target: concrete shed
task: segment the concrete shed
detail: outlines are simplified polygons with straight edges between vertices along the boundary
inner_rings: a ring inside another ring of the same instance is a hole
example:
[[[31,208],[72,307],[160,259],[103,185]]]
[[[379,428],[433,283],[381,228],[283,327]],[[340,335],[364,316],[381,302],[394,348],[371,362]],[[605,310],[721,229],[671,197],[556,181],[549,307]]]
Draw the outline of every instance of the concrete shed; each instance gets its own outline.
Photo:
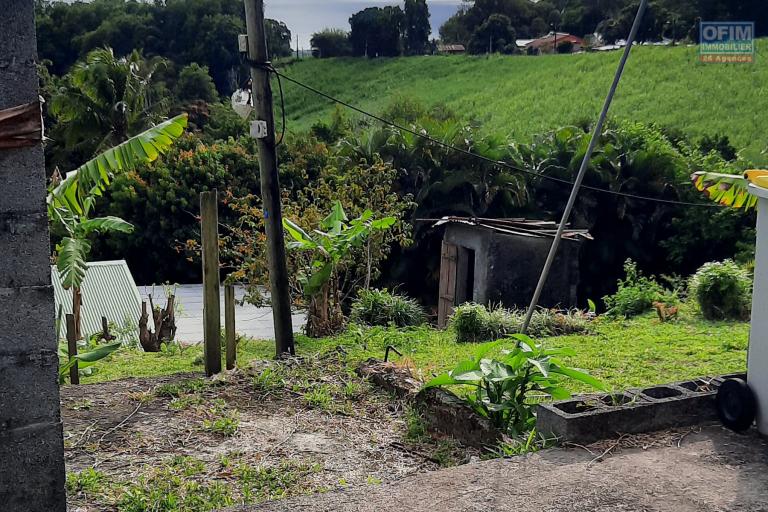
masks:
[[[507,307],[526,307],[530,302],[557,228],[555,222],[521,219],[493,219],[445,217],[433,225],[446,227],[441,252],[440,287],[438,305],[438,326],[444,327],[455,306],[468,302],[484,304],[501,304]],[[579,282],[579,255],[581,242],[593,239],[586,230],[566,229],[560,249],[541,297],[540,304],[545,307],[575,307],[577,302],[577,289]]]
[[[138,327],[138,320],[141,313],[141,298],[129,268],[124,260],[116,261],[90,262],[86,265],[88,269],[82,286],[81,331],[86,337],[102,330],[102,317],[106,317],[107,321],[122,326],[130,322]],[[51,266],[51,274],[57,314],[61,310],[63,315],[72,313],[72,290],[63,289],[56,266]],[[62,321],[60,332],[61,339],[66,337],[66,323]]]

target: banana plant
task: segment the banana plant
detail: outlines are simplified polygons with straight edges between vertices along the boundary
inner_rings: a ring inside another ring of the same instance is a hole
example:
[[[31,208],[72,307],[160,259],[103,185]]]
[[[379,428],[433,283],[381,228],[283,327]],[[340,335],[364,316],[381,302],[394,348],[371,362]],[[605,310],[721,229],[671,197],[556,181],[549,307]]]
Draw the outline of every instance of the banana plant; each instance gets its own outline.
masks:
[[[187,114],[181,114],[141,133],[94,157],[51,188],[47,199],[49,219],[63,227],[67,234],[56,247],[58,268],[64,289],[73,289],[73,313],[75,317],[76,335],[80,339],[80,311],[81,297],[80,290],[87,271],[87,261],[91,246],[89,236],[95,233],[121,232],[130,233],[134,229],[131,224],[117,217],[89,218],[94,208],[96,199],[101,196],[115,174],[133,169],[139,164],[152,162],[169,149],[173,142],[180,137],[187,125]]]
[[[67,342],[59,343],[58,351],[60,364],[59,369],[59,382],[63,383],[71,368],[76,364],[78,365],[78,371],[89,367],[113,353],[121,347],[122,342],[117,342],[99,346],[86,352],[79,353],[73,357],[69,357]]]
[[[535,425],[534,405],[530,401],[531,395],[556,399],[566,399],[571,396],[569,391],[560,385],[559,378],[567,378],[581,382],[600,390],[605,390],[604,384],[583,371],[566,366],[557,356],[575,356],[575,351],[566,348],[547,349],[526,335],[516,334],[507,339],[481,345],[472,358],[461,362],[452,370],[436,377],[425,384],[424,388],[458,385],[469,386],[475,390],[466,397],[468,404],[479,414],[489,419],[493,425],[503,431],[518,435],[532,430]],[[486,357],[488,353],[498,348],[502,356],[496,358]],[[511,348],[503,348],[505,343],[515,342]]]
[[[68,173],[66,178],[52,188],[48,200],[49,208],[65,207],[77,214],[82,214],[88,203],[92,203],[102,195],[115,173],[124,172],[134,169],[138,165],[152,162],[169,149],[175,140],[179,139],[187,125],[187,114],[182,114],[165,121],[99,154],[72,172]]]
[[[289,250],[307,251],[311,253],[311,259],[304,275],[299,278],[303,293],[309,298],[309,310],[307,331],[310,336],[318,336],[328,334],[340,327],[343,321],[338,293],[338,269],[350,256],[352,249],[361,245],[374,231],[390,229],[396,222],[396,217],[386,217],[379,219],[373,219],[373,211],[365,210],[359,217],[350,221],[339,201],[335,201],[330,213],[322,220],[318,229],[313,230],[311,235],[295,223],[287,218],[283,220],[284,228],[291,240],[286,244]]]
[[[758,198],[749,192],[749,184],[752,183],[763,188],[768,188],[768,170],[748,170],[742,175],[734,175],[718,173],[702,172],[694,173],[691,178],[697,190],[704,193],[712,200],[722,205],[737,208],[743,208],[747,210],[756,207]]]

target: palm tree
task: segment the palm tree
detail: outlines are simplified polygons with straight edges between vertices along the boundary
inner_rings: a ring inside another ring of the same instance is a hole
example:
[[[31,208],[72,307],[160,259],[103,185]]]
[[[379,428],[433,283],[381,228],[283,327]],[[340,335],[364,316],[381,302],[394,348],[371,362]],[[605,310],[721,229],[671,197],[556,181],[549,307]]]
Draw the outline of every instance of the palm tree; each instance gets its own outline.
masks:
[[[78,63],[63,79],[63,84],[51,99],[50,112],[57,121],[53,134],[54,140],[60,140],[68,152],[74,151],[85,159],[116,145],[149,128],[162,119],[168,110],[168,102],[161,94],[161,89],[155,78],[155,73],[166,64],[162,57],[146,60],[136,51],[125,57],[117,58],[110,47],[91,51],[83,62]]]

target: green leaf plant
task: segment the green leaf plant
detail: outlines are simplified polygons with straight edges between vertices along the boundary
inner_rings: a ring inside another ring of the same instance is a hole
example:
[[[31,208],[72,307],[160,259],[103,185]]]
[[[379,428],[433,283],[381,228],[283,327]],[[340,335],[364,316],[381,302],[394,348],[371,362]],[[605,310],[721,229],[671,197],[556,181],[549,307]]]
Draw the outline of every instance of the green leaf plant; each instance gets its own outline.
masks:
[[[466,395],[465,399],[475,412],[488,419],[492,425],[506,433],[517,435],[531,431],[535,426],[535,402],[548,398],[560,400],[570,398],[570,392],[559,384],[563,377],[581,382],[600,390],[605,390],[605,386],[598,380],[583,371],[566,366],[557,356],[575,356],[574,350],[564,348],[547,349],[526,335],[516,334],[508,338],[481,345],[472,358],[457,364],[455,368],[434,378],[425,384],[424,389],[458,385],[472,387],[472,392]],[[500,357],[495,358],[486,357],[494,349],[499,349]]]
[[[178,139],[187,125],[187,114],[182,114],[155,126],[96,156],[57,183],[52,184],[47,200],[49,219],[64,228],[65,235],[56,247],[56,264],[64,288],[73,290],[73,314],[75,318],[76,338],[80,339],[80,311],[81,297],[80,290],[87,271],[87,261],[91,246],[90,235],[114,232],[129,233],[133,231],[133,226],[124,220],[113,216],[90,218],[96,199],[102,195],[115,173],[126,172],[141,164],[154,161]]]
[[[344,318],[341,309],[341,300],[338,288],[338,272],[350,257],[352,249],[361,246],[373,232],[388,229],[396,223],[396,217],[373,218],[372,210],[365,210],[357,219],[349,220],[340,202],[334,201],[331,211],[320,223],[319,229],[312,230],[311,234],[287,218],[282,221],[290,241],[286,244],[289,250],[309,251],[311,258],[304,273],[299,279],[303,294],[309,299],[307,334],[314,337],[327,335],[337,331],[343,324]]]

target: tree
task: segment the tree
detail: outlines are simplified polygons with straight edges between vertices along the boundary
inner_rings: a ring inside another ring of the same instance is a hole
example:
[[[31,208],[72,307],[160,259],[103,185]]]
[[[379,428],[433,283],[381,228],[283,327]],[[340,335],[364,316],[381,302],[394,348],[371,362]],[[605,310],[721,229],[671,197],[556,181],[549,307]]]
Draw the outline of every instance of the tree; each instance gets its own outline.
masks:
[[[405,8],[404,12],[405,18],[405,37],[404,35],[406,53],[410,55],[419,55],[425,53],[429,42],[429,37],[431,30],[429,19],[430,15],[426,0],[405,0]]]
[[[377,230],[387,230],[398,222],[395,217],[385,217],[373,220],[373,211],[367,209],[357,219],[349,220],[339,200],[333,203],[331,211],[320,223],[319,228],[314,230],[311,236],[297,224],[287,218],[282,221],[287,235],[294,239],[286,245],[289,250],[307,251],[311,253],[311,257],[301,279],[302,292],[309,298],[308,320],[306,329],[309,336],[318,337],[334,334],[343,326],[342,296],[339,284],[340,279],[339,272],[344,265],[348,264],[354,248],[362,246],[369,237]]]
[[[349,34],[343,30],[337,29],[326,29],[313,34],[310,41],[312,48],[313,56],[320,58],[326,58],[347,56],[351,54],[351,49],[349,41]]]
[[[210,103],[214,102],[218,96],[215,86],[209,74],[207,66],[201,66],[196,63],[193,63],[181,69],[175,90],[176,100],[183,103],[186,102],[201,100]]]
[[[501,14],[493,14],[481,25],[475,30],[470,41],[469,47],[469,51],[475,54],[488,53],[513,53],[515,49],[516,34],[509,17]]]
[[[77,64],[63,79],[63,84],[51,100],[50,111],[57,123],[52,132],[52,137],[60,148],[70,154],[74,153],[76,165],[100,152],[125,141],[129,138],[149,128],[167,113],[168,103],[163,87],[154,80],[154,72],[165,63],[162,59],[145,60],[137,51],[123,58],[116,57],[110,47],[91,51],[84,61]],[[61,154],[55,154],[55,161],[60,164],[64,161]]]
[[[291,46],[292,40],[292,35],[285,23],[271,19],[265,19],[265,26],[267,42],[267,46],[270,58],[281,57],[288,57],[292,55],[292,50]]]
[[[353,55],[358,56],[379,57],[399,56],[402,52],[401,38],[405,21],[405,15],[399,6],[388,6],[383,8],[375,7],[367,8],[353,15],[349,20],[351,28],[350,39]]]
[[[439,29],[440,41],[446,44],[456,43],[457,44],[467,45],[471,37],[472,33],[467,27],[464,21],[464,11],[460,11],[448,19]]]

